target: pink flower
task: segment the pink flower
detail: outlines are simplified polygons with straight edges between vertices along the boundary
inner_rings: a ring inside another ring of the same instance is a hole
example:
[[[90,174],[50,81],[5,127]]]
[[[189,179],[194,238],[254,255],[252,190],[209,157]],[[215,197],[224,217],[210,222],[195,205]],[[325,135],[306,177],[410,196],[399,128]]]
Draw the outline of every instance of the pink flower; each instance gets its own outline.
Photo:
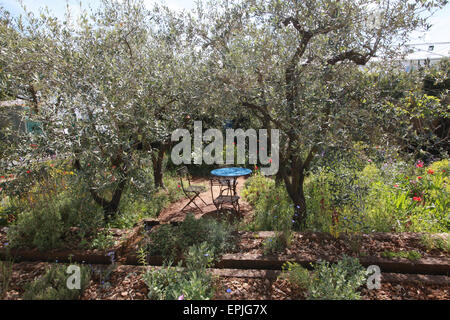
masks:
[[[396,188],[400,187],[396,184],[393,186]]]
[[[370,159],[366,160],[369,162],[372,162],[372,160]]]
[[[178,299],[179,300],[184,300],[184,294],[183,294],[179,296]]]

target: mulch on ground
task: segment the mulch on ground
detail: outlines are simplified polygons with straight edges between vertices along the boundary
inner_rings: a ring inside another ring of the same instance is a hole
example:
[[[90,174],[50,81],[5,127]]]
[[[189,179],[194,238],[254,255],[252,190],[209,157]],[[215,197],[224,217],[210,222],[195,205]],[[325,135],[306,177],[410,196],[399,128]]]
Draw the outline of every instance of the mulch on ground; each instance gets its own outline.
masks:
[[[142,278],[143,273],[146,272],[146,268],[141,266],[132,266],[118,265],[112,270],[108,270],[108,266],[92,265],[94,271],[90,284],[82,296],[81,300],[140,300],[147,299],[148,290]],[[216,290],[213,299],[220,300],[301,300],[306,299],[306,293],[283,279],[279,278],[260,278],[228,277],[215,277],[214,283]],[[382,282],[381,289],[377,290],[368,290],[364,285],[360,290],[363,300],[369,300],[450,300],[450,285],[436,285]],[[36,279],[45,273],[46,268],[51,266],[47,263],[23,263],[14,264],[11,283],[5,299],[14,300],[20,299],[23,294],[26,284]]]

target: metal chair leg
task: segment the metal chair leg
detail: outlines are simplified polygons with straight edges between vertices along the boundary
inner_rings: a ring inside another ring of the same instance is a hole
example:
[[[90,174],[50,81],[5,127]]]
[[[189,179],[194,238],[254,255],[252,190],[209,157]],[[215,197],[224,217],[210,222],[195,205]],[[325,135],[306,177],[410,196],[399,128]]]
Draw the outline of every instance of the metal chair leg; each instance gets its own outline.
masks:
[[[195,194],[197,195],[192,198],[188,198],[191,200],[180,210],[182,211],[192,203],[203,213],[203,212],[199,206],[195,203],[195,200],[198,196],[198,194]]]

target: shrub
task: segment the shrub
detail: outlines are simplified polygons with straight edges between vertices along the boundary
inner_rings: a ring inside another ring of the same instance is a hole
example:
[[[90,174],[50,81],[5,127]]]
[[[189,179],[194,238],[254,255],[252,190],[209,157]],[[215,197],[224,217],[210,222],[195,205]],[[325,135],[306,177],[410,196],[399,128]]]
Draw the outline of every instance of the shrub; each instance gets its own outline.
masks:
[[[292,226],[293,205],[283,185],[277,186],[273,180],[265,177],[258,173],[257,173],[246,181],[246,185],[242,192],[244,199],[254,206],[255,215],[251,224],[246,227],[253,231],[283,231],[290,230]]]
[[[310,272],[305,268],[301,266],[297,263],[290,262],[286,262],[282,267],[283,273],[282,271],[281,277],[289,281],[293,285],[298,287],[303,290],[308,290],[313,280]]]
[[[426,168],[422,162],[409,165],[402,161],[391,161],[380,164],[370,163],[361,169],[344,163],[336,164],[336,168],[318,168],[305,179],[305,191],[308,209],[307,226],[309,230],[338,233],[343,232],[414,232],[448,232],[450,225],[449,207],[448,160],[437,161]]]
[[[68,289],[67,284],[68,274],[66,273],[67,267],[63,265],[52,265],[43,276],[28,285],[23,296],[23,300],[72,300],[79,299],[89,284],[90,280],[90,269],[85,266],[80,266],[81,276],[81,289]]]
[[[264,248],[263,250],[265,254],[270,254],[283,252],[284,250],[290,246],[292,239],[292,234],[291,230],[284,230],[286,231],[277,232],[275,237],[268,238],[263,244]]]
[[[385,251],[381,253],[381,256],[387,258],[403,258],[407,259],[411,261],[416,261],[422,258],[422,255],[417,251],[414,250],[410,251],[401,251],[399,252]]]
[[[20,246],[31,246],[36,247],[41,250],[57,248],[62,245],[63,236],[71,227],[78,226],[81,238],[86,234],[91,234],[101,224],[102,218],[102,213],[99,207],[83,205],[83,198],[78,194],[70,194],[65,192],[57,195],[53,198],[49,199],[45,197],[36,200],[28,210],[19,214],[17,220],[10,228],[8,232],[8,236],[11,246],[15,247]]]
[[[181,189],[178,187],[179,183],[178,178],[168,173],[164,176],[164,183],[166,187],[166,190],[152,190],[149,195],[143,195],[139,193],[137,194],[133,193],[132,188],[129,188],[123,197],[119,209],[120,214],[110,223],[111,227],[122,228],[132,228],[136,223],[145,218],[153,217],[153,218],[157,217],[162,210],[172,203],[180,199],[184,196]]]
[[[160,255],[173,258],[186,252],[188,248],[194,245],[198,245],[204,242],[208,244],[209,248],[216,256],[228,251],[232,250],[236,243],[235,238],[232,233],[232,227],[225,222],[220,222],[212,218],[208,218],[196,219],[193,214],[188,214],[183,222],[179,226],[163,225],[153,232],[150,233],[150,241],[147,250],[152,255]]]
[[[361,298],[359,293],[356,291],[366,280],[367,276],[367,272],[359,263],[358,259],[345,256],[336,264],[331,264],[327,262],[321,262],[315,265],[313,275],[314,273],[314,279],[311,284],[308,291],[308,299],[317,300],[358,300]]]
[[[8,290],[11,279],[13,267],[13,263],[14,263],[12,259],[10,259],[6,261],[0,261],[0,297],[5,297]]]
[[[309,271],[296,263],[289,262],[283,265],[283,272],[281,276],[292,284],[306,291],[307,298],[313,300],[356,300],[360,299],[360,295],[357,290],[366,280],[367,276],[367,272],[360,264],[357,258],[345,256],[335,264],[331,264],[328,262],[319,262],[313,266],[313,271]]]
[[[421,242],[424,247],[428,250],[440,250],[445,252],[450,253],[450,236],[439,236],[424,234],[421,238]]]
[[[210,250],[208,243],[204,242],[199,245],[194,245],[190,247],[186,256],[185,262],[186,268],[181,268],[182,262],[181,260],[177,267],[172,267],[170,263],[157,270],[153,269],[147,272],[144,276],[144,280],[149,289],[148,295],[149,299],[166,300],[187,299],[185,300],[209,300],[213,295],[212,276],[208,274],[206,269],[212,264],[214,252]]]

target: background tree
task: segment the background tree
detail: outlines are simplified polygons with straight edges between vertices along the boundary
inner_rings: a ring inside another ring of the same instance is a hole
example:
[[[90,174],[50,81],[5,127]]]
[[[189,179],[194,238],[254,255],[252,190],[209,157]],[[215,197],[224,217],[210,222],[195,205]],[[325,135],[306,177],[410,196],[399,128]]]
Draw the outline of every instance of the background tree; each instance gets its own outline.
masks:
[[[87,187],[92,197],[104,210],[106,219],[116,215],[124,191],[129,185],[150,196],[153,182],[144,174],[153,153],[152,143],[166,137],[165,133],[169,128],[177,108],[185,107],[186,100],[180,94],[179,88],[186,84],[179,79],[194,71],[190,68],[183,69],[191,58],[189,54],[181,51],[187,46],[180,43],[182,29],[177,30],[176,17],[163,17],[172,14],[167,10],[147,10],[142,1],[102,1],[102,7],[89,15],[85,10],[75,24],[68,13],[63,23],[45,13],[37,18],[31,13],[27,13],[27,22],[10,19],[7,27],[1,30],[6,43],[0,59],[7,65],[6,71],[12,78],[8,85],[11,89],[24,91],[31,78],[39,99],[37,111],[32,118],[42,124],[43,135],[24,135],[21,149],[2,162],[4,166],[14,158],[27,156],[31,160],[51,149],[61,158],[69,159],[73,164],[79,178]],[[28,69],[19,72],[24,64]],[[163,27],[163,19],[168,27]],[[29,145],[36,146],[30,150]]]
[[[236,108],[248,108],[260,120],[262,128],[279,128],[282,132],[280,151],[280,175],[295,206],[294,219],[300,225],[305,224],[306,210],[303,183],[314,157],[323,145],[343,145],[354,138],[354,134],[364,130],[364,126],[370,123],[367,118],[375,110],[369,99],[371,88],[364,88],[366,82],[360,70],[372,58],[388,59],[398,55],[399,49],[407,40],[412,31],[427,25],[422,13],[444,5],[445,1],[346,1],[318,0],[314,1],[256,1],[212,2],[204,8],[200,3],[196,15],[191,17],[191,21],[198,28],[197,32],[203,41],[203,48],[209,51],[211,60],[208,65],[215,77],[215,88],[219,88],[224,103]]]

